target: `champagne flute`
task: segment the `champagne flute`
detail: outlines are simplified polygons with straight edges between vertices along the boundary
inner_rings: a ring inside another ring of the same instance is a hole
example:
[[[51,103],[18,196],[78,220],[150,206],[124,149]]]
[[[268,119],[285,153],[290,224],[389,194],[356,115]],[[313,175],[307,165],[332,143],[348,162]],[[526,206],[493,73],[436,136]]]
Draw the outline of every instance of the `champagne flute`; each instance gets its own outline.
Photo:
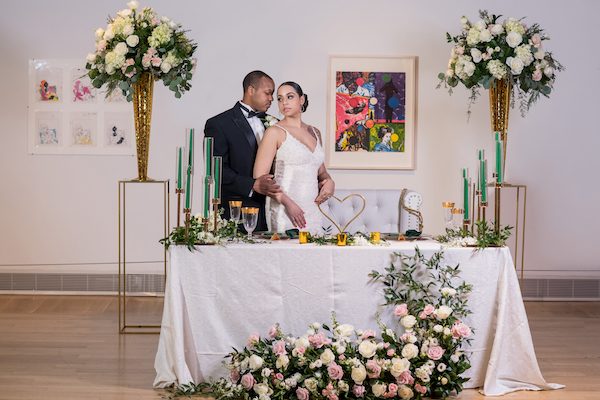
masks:
[[[234,237],[237,236],[237,227],[240,220],[241,215],[241,211],[242,201],[229,201],[230,210],[230,214],[231,220],[233,220],[235,224],[234,233]]]
[[[256,227],[258,219],[258,208],[254,207],[242,207],[242,215],[243,223],[244,227],[248,233],[248,239],[251,240],[252,238],[252,233]]]
[[[444,220],[446,227],[452,229],[453,225],[453,213],[452,213],[455,203],[444,202],[443,204],[444,210]]]

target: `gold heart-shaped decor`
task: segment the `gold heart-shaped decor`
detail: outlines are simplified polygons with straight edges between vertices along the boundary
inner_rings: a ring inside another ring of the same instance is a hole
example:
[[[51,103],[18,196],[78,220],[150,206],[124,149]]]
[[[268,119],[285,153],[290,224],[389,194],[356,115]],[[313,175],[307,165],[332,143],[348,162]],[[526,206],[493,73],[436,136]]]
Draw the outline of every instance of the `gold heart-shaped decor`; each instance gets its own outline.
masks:
[[[342,203],[346,200],[351,197],[358,197],[362,199],[363,201],[363,206],[361,210],[345,225],[343,229],[339,229],[341,228],[321,209],[320,204],[318,204],[318,207],[322,214],[333,223],[340,233],[345,232],[346,228],[364,211],[366,205],[366,201],[362,195],[356,194],[351,194],[346,197],[342,200],[334,196],[330,197]]]

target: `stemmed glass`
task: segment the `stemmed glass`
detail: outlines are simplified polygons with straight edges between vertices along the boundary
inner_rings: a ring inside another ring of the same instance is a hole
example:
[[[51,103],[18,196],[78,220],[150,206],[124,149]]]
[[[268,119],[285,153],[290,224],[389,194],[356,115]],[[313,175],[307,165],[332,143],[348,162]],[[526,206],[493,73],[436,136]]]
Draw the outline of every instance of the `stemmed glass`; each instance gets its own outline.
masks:
[[[453,210],[455,203],[451,203],[445,202],[443,203],[444,211],[444,220],[446,227],[452,229],[453,225]]]
[[[230,218],[234,221],[235,225],[234,233],[234,237],[237,236],[237,227],[240,220],[241,215],[241,211],[242,201],[229,201],[230,211]]]
[[[242,218],[244,227],[248,233],[248,238],[250,241],[252,237],[252,233],[256,227],[258,219],[258,207],[242,207]]]

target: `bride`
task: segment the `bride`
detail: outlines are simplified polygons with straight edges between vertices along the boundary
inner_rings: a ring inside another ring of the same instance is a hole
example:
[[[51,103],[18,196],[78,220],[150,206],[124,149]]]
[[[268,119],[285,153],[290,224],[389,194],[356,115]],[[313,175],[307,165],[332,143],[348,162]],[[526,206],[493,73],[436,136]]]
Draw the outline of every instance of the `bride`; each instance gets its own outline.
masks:
[[[324,165],[324,153],[320,132],[315,128],[302,122],[301,115],[308,108],[308,99],[299,85],[293,82],[285,82],[278,87],[277,100],[280,112],[284,117],[279,123],[271,126],[266,130],[258,149],[253,173],[255,178],[269,173],[274,165],[274,178],[283,191],[274,197],[267,199],[268,220],[271,231],[280,232],[290,229],[297,228],[315,235],[323,234],[322,216],[317,205],[329,199],[334,193],[335,185]]]

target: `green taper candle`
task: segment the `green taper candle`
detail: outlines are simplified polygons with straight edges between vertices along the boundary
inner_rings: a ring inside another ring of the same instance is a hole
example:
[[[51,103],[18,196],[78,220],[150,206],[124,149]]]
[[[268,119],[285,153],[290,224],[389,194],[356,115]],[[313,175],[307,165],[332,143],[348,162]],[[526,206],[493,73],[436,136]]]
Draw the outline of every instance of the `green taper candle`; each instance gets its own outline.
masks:
[[[213,168],[214,190],[214,199],[221,199],[221,189],[222,167],[222,157],[218,156],[213,157]]]
[[[177,166],[178,164],[177,171],[177,189],[181,189],[182,185],[182,148],[178,146],[177,151]]]

